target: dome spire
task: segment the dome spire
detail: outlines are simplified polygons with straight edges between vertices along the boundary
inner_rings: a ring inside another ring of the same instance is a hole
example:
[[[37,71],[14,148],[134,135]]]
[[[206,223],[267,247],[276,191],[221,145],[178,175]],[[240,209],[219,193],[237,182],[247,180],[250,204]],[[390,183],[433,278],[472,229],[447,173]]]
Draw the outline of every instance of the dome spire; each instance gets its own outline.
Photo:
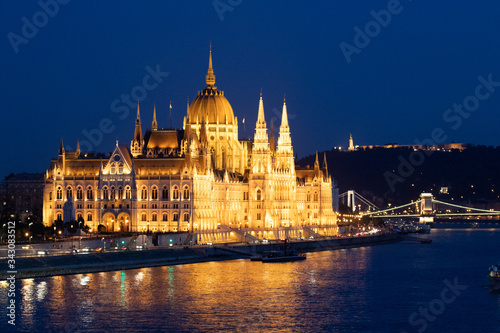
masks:
[[[212,59],[211,46],[211,42],[210,44],[209,63],[209,65],[206,77],[206,82],[207,86],[209,86],[213,87],[215,84],[215,77],[214,72],[212,66]]]

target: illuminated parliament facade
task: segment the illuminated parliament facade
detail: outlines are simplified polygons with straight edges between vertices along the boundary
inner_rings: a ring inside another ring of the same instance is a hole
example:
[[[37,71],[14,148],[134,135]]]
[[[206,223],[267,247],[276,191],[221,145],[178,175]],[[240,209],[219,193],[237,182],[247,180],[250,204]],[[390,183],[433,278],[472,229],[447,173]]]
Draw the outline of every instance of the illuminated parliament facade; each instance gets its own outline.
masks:
[[[56,220],[82,219],[95,232],[100,224],[105,226],[107,231],[192,232],[197,242],[226,241],[233,239],[247,240],[284,237],[300,237],[319,234],[332,235],[337,233],[336,215],[332,207],[332,191],[335,187],[324,157],[321,166],[317,155],[314,168],[296,169],[285,100],[277,142],[271,125],[269,133],[265,119],[262,93],[259,100],[258,113],[253,140],[238,139],[238,120],[223,92],[217,89],[210,54],[206,85],[189,107],[183,122],[183,129],[159,129],[154,108],[151,127],[143,135],[140,112],[138,104],[133,138],[129,146],[117,143],[112,153],[107,156],[81,152],[78,144],[76,151],[65,151],[62,142],[57,159],[53,159],[46,173],[43,206],[44,225],[51,225]]]

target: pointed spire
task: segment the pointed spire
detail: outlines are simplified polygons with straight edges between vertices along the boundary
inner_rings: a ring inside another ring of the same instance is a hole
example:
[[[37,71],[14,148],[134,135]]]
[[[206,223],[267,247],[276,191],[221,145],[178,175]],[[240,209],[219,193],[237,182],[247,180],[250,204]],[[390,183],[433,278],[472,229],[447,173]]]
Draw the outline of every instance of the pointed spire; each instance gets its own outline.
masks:
[[[215,77],[214,72],[212,66],[212,59],[211,46],[211,42],[210,44],[210,48],[209,61],[209,65],[206,77],[206,82],[207,86],[213,87],[215,84]]]
[[[283,108],[282,112],[282,116],[281,127],[285,127],[284,126],[288,127],[288,120],[286,104],[286,99],[284,98]]]
[[[139,123],[140,125],[140,112],[139,101],[137,104],[137,111],[136,124]]]
[[[156,131],[158,126],[157,127],[156,112],[156,107],[154,103],[154,110],[153,114],[152,129],[154,131]]]
[[[137,117],[135,123],[134,140],[138,142],[140,146],[141,145],[142,145],[143,138],[142,137],[142,132],[140,114],[140,109],[139,104],[138,102],[137,109]]]
[[[315,164],[314,162],[315,169],[318,168],[319,168],[319,160],[318,153],[316,150]]]
[[[258,111],[257,127],[259,127],[258,125],[263,125],[265,126],[264,108],[263,104],[262,91],[260,94],[259,107]]]
[[[61,142],[59,152],[60,156],[61,155],[65,154],[65,151],[63,143],[63,139],[61,137]]]
[[[77,143],[76,152],[77,156],[79,156],[81,152],[80,147],[79,139],[77,139]]]

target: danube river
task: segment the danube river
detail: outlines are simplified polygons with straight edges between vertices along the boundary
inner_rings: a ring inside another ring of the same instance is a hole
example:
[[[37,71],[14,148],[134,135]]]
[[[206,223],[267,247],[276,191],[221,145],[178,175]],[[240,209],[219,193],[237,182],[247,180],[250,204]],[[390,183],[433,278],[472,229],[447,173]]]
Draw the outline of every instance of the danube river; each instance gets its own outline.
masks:
[[[477,229],[463,230],[438,229],[431,232],[432,245],[406,241],[394,244],[311,253],[307,253],[308,259],[302,262],[271,264],[238,260],[54,277],[17,281],[16,298],[17,303],[16,330],[27,332],[305,332],[500,332],[500,294],[490,292],[487,276],[489,266],[500,261],[500,229]],[[3,282],[0,286],[1,317],[0,332],[9,331],[6,313],[7,285]]]

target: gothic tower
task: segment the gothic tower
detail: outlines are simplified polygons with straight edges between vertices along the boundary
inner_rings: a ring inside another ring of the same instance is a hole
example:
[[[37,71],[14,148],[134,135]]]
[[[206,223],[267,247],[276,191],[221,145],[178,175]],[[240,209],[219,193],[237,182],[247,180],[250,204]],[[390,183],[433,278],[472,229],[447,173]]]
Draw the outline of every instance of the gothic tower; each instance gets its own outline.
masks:
[[[130,150],[133,157],[136,157],[142,154],[142,152],[144,144],[144,140],[142,134],[139,103],[138,102],[137,109],[137,116],[135,122],[134,138],[131,142],[131,146]]]

